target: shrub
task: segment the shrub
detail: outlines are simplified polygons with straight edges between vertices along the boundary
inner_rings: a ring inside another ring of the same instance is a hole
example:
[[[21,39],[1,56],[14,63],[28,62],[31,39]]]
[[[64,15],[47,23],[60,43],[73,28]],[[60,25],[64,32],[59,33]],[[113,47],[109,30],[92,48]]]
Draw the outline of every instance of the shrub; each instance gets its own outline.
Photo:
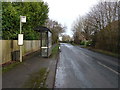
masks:
[[[80,45],[85,45],[85,41],[81,41]]]

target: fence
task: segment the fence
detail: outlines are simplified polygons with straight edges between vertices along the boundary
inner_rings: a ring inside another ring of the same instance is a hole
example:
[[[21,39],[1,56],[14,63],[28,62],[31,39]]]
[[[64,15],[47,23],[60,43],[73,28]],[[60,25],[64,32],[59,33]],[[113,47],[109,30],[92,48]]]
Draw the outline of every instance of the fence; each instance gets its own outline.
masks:
[[[8,62],[12,60],[12,52],[20,50],[19,49],[19,47],[17,43],[17,40],[0,40],[0,59],[2,62],[0,64],[2,64]],[[24,40],[24,44],[22,48],[23,56],[36,51],[40,49],[40,40]]]

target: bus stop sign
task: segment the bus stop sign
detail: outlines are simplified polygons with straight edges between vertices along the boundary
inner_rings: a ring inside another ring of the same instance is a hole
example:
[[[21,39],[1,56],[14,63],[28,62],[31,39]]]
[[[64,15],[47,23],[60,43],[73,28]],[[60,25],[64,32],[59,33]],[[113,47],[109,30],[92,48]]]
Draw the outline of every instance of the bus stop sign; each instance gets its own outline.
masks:
[[[21,45],[19,46],[23,45],[23,34],[18,34],[18,45]]]

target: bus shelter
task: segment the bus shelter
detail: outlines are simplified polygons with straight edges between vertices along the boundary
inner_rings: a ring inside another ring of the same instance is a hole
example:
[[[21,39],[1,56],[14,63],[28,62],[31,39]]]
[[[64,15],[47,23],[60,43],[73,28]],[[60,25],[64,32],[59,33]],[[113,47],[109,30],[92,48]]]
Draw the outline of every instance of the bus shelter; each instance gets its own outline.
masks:
[[[39,26],[40,27],[36,27],[34,30],[40,33],[40,37],[41,43],[40,48],[41,52],[41,56],[44,57],[49,57],[51,55],[52,47],[52,33],[47,27]]]

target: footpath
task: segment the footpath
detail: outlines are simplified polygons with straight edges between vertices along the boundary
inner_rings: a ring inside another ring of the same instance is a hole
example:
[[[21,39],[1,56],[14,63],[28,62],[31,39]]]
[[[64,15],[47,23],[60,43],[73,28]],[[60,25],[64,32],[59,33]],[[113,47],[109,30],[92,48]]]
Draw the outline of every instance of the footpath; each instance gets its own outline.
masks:
[[[45,84],[46,88],[52,88],[54,87],[55,75],[57,63],[58,57],[57,59],[58,55],[58,54],[54,57],[47,58],[43,58],[39,55],[40,53],[41,52],[37,52],[37,53],[31,56],[32,57],[27,56],[29,57],[27,58],[20,64],[19,64],[10,70],[2,74],[2,88],[25,88],[24,86],[26,83],[30,78],[31,74],[33,74],[37,72],[41,69],[46,68],[47,70],[45,71],[49,73],[46,76]]]

